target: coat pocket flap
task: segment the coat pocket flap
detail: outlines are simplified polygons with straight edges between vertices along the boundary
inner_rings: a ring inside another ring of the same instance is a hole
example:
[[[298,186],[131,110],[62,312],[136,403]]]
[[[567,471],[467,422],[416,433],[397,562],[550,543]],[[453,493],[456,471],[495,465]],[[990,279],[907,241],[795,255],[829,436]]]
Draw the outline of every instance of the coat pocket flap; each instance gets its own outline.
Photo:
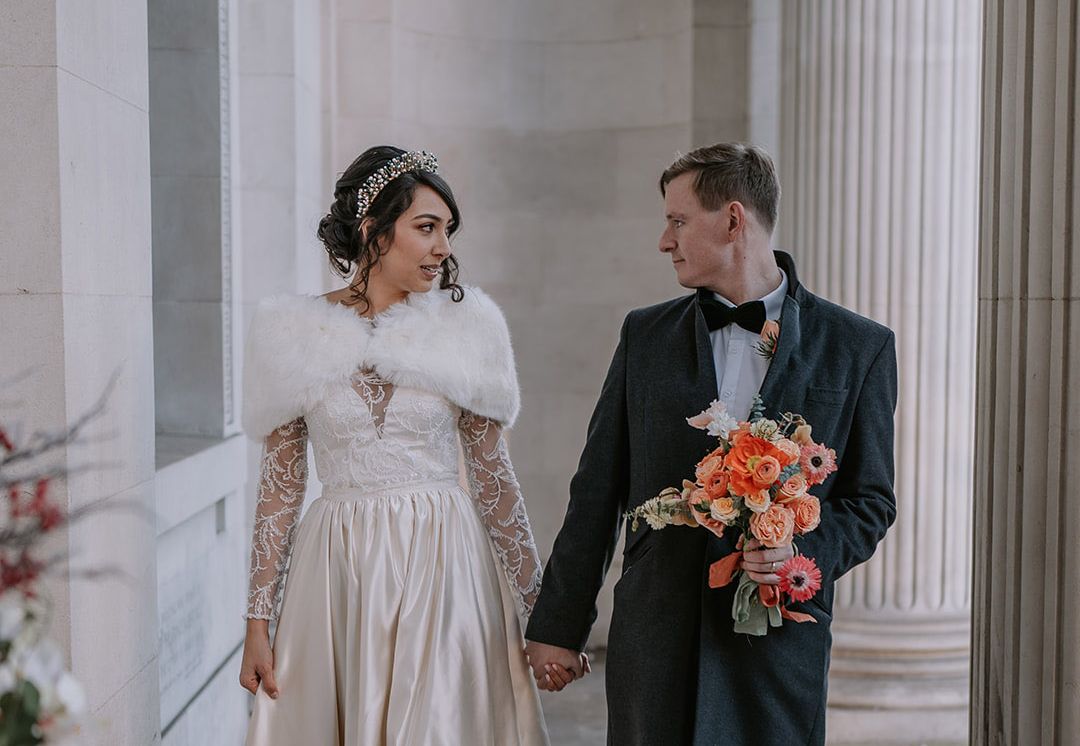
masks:
[[[848,388],[839,389],[818,387],[808,387],[806,393],[806,401],[834,405],[841,405],[848,399]]]

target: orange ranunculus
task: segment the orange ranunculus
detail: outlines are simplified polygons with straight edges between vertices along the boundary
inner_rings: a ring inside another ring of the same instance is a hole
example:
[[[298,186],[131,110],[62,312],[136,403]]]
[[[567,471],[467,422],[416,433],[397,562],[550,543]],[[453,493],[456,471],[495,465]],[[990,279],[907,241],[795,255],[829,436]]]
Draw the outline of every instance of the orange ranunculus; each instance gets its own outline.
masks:
[[[794,534],[795,520],[794,513],[786,507],[775,503],[762,513],[753,515],[750,520],[750,529],[753,535],[767,547],[772,548],[783,546],[790,543]]]
[[[777,497],[778,502],[785,503],[793,499],[799,498],[806,494],[808,486],[805,475],[800,472],[787,479],[782,485]]]
[[[710,499],[714,500],[728,497],[729,493],[729,476],[727,472],[721,469],[714,471],[711,477],[704,485],[704,489]]]
[[[794,514],[795,533],[802,535],[813,530],[820,524],[820,504],[818,498],[805,494],[785,504]]]
[[[715,519],[729,525],[738,518],[739,512],[733,499],[728,497],[722,497],[713,500],[710,506],[710,515]]]
[[[744,501],[747,507],[752,511],[756,513],[761,513],[768,509],[771,503],[770,492],[768,489],[761,489],[752,491],[744,495]]]
[[[781,471],[780,461],[774,456],[768,455],[756,459],[752,458],[748,464],[751,468],[752,478],[756,487],[761,488],[766,488],[771,487],[778,478]]]
[[[785,458],[781,458],[781,465],[785,468],[799,461],[801,454],[801,450],[798,444],[787,438],[782,438],[774,443],[777,449],[783,453]]]
[[[718,448],[702,459],[697,465],[695,471],[698,485],[703,487],[706,486],[716,473],[723,470],[725,461],[725,454],[723,448]]]
[[[725,464],[730,476],[730,485],[736,494],[744,496],[761,489],[765,485],[759,484],[754,472],[755,468],[763,457],[771,457],[778,466],[784,455],[773,443],[743,431],[733,435],[731,448],[725,458]],[[775,480],[775,475],[769,485]]]

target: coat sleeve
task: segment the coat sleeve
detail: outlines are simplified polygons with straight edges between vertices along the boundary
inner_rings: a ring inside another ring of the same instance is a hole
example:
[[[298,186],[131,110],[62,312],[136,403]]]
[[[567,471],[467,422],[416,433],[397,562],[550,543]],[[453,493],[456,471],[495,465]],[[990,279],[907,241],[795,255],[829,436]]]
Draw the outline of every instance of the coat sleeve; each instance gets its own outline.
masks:
[[[577,471],[571,481],[569,506],[545,569],[541,589],[526,632],[527,639],[579,651],[583,649],[597,615],[596,601],[615,549],[627,500],[629,484],[629,443],[626,398],[627,318],[622,328],[620,339],[591,419],[586,440]]]
[[[890,332],[869,368],[857,399],[848,441],[827,499],[821,500],[821,519],[818,528],[796,541],[801,552],[814,558],[827,584],[833,582],[857,565],[869,559],[895,519],[896,505],[894,490],[894,416],[897,400],[897,372],[894,334]]]

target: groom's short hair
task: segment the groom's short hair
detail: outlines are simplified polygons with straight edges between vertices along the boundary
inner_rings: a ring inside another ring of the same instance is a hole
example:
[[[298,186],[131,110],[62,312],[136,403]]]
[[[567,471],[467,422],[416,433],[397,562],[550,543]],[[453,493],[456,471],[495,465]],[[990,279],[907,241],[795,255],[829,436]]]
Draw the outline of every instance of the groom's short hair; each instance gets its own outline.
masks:
[[[777,223],[780,195],[780,187],[774,163],[766,151],[757,146],[738,142],[727,142],[696,149],[680,157],[664,171],[659,184],[662,195],[666,194],[666,187],[672,180],[685,173],[697,173],[692,187],[702,206],[708,210],[720,210],[726,202],[737,201],[753,210],[764,228],[771,233]]]

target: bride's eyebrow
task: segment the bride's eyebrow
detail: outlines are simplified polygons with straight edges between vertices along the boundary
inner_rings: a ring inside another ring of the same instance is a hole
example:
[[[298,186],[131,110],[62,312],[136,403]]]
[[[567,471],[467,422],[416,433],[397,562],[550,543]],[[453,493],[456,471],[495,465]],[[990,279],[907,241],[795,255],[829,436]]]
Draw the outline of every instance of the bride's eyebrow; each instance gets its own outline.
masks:
[[[429,213],[425,213],[416,216],[413,218],[414,220],[427,219],[433,220],[437,222],[442,222],[445,220],[443,218],[437,215]]]

